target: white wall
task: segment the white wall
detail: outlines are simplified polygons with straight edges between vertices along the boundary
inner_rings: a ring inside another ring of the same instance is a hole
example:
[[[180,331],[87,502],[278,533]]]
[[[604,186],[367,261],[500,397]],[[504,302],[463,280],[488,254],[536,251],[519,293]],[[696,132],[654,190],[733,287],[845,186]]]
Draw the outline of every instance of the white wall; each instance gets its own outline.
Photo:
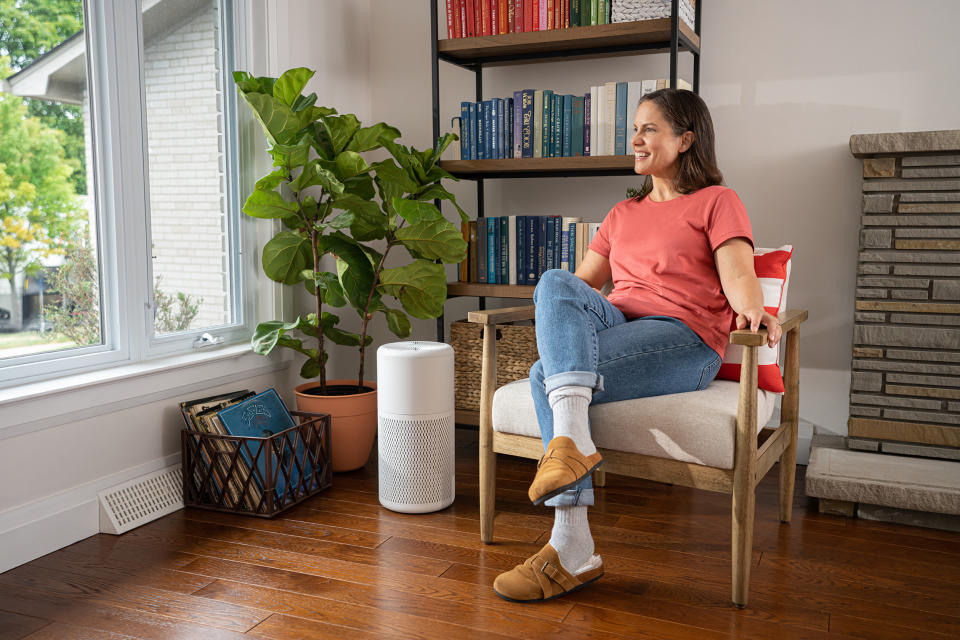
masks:
[[[703,7],[701,93],[714,115],[720,164],[728,185],[738,192],[750,212],[757,246],[795,245],[795,269],[790,288],[790,307],[808,308],[811,316],[801,332],[801,417],[827,431],[846,434],[860,193],[860,162],[848,153],[849,135],[860,133],[948,129],[960,126],[956,105],[960,102],[960,85],[955,81],[960,49],[955,26],[960,23],[960,3],[950,0],[931,0],[917,3],[888,0],[770,2],[763,0],[705,0]],[[431,143],[430,21],[428,4],[372,0],[371,47],[372,117],[399,126],[405,142],[422,148]],[[638,179],[626,178],[487,180],[486,214],[560,213],[598,222]],[[484,97],[507,96],[519,88],[542,88],[581,93],[601,81],[667,77],[668,61],[666,54],[493,68],[484,72]],[[459,111],[460,100],[474,100],[474,74],[441,62],[441,120],[446,122]],[[452,187],[465,210],[475,214],[475,187],[465,181]],[[447,305],[447,320],[461,318],[476,305],[474,300],[454,300]],[[434,322],[415,322],[416,335],[427,340],[434,335]],[[681,77],[692,77],[691,56],[681,53]],[[393,337],[380,325],[376,345]]]

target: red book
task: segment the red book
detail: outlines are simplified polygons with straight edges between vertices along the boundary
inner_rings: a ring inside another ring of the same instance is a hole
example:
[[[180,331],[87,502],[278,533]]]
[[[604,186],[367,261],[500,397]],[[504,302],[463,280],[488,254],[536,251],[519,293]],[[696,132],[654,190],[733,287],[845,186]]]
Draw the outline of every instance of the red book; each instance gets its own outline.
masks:
[[[456,37],[454,34],[454,15],[453,0],[446,0],[446,7],[447,29],[447,39]]]
[[[490,16],[491,14],[491,30],[490,35],[497,35],[499,32],[499,23],[500,19],[499,12],[499,4],[498,0],[492,0],[491,3]]]
[[[492,0],[481,0],[481,35],[486,36],[492,35]]]
[[[510,31],[509,24],[509,7],[513,4],[507,0],[499,0],[499,5],[500,7],[499,12],[500,20],[499,24],[500,28],[498,34],[505,34]]]
[[[522,0],[512,0],[514,5],[513,13],[512,32],[523,32],[523,4]]]
[[[483,0],[468,0],[468,3],[474,3],[471,12],[474,18],[473,36],[478,36],[482,35],[482,10]]]
[[[469,37],[467,6],[467,0],[458,0],[458,6],[457,13],[459,20],[459,28],[460,37]],[[471,22],[472,18],[470,18]]]
[[[531,0],[533,5],[533,12],[532,19],[533,31],[540,31],[540,0]]]
[[[561,0],[561,19],[560,28],[569,28],[569,0]]]
[[[555,28],[555,9],[556,9],[554,0],[547,0],[547,29],[551,30]]]

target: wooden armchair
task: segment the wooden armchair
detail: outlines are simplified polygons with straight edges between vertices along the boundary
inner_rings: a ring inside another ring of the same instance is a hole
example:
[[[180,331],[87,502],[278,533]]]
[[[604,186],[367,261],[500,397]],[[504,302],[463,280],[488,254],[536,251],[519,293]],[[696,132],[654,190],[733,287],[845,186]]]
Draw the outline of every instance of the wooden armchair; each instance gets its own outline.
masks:
[[[606,472],[732,494],[732,602],[742,609],[748,601],[756,486],[776,462],[780,460],[780,521],[791,521],[797,441],[799,393],[798,380],[798,327],[807,317],[807,310],[791,310],[780,314],[785,350],[784,385],[779,428],[759,428],[771,418],[776,394],[757,389],[757,347],[766,343],[766,331],[732,331],[729,342],[743,346],[740,382],[715,381],[701,391],[625,401],[591,407],[591,429],[605,463],[594,477],[596,487],[604,485]],[[496,365],[496,325],[534,319],[534,306],[470,312],[467,320],[484,325],[480,413],[480,493],[481,539],[485,544],[493,541],[496,474],[496,453],[539,459],[544,454],[527,379],[498,388]]]

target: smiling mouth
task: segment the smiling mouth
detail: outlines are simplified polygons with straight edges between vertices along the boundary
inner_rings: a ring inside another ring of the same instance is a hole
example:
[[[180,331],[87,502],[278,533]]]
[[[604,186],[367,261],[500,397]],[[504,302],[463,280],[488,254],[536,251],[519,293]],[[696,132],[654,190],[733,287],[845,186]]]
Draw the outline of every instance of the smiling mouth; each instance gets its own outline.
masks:
[[[645,152],[635,152],[634,155],[635,156],[635,160],[640,160],[645,158],[649,158],[650,154]]]

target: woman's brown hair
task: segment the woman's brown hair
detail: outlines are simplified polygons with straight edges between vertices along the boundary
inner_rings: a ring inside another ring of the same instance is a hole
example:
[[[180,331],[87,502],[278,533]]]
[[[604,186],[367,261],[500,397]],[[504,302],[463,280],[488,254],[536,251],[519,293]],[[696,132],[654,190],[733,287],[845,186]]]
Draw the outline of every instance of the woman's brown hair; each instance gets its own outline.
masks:
[[[648,101],[656,104],[673,130],[674,135],[679,136],[688,131],[694,133],[694,139],[689,149],[679,154],[678,161],[678,169],[674,184],[677,191],[684,194],[691,193],[705,187],[722,184],[724,178],[717,166],[715,150],[715,138],[712,120],[708,108],[702,99],[692,91],[680,89],[662,89],[649,94],[640,99],[638,105]],[[639,198],[643,197],[649,189],[644,187]]]

